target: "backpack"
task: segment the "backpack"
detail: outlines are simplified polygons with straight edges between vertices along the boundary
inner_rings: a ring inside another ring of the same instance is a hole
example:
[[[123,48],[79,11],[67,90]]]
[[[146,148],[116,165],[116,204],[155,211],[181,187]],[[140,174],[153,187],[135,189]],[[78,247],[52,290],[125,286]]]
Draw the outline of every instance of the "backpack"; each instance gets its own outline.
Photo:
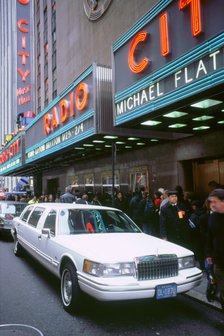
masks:
[[[152,217],[155,213],[155,209],[156,211],[155,206],[153,200],[147,200],[145,205],[144,214],[147,217]]]

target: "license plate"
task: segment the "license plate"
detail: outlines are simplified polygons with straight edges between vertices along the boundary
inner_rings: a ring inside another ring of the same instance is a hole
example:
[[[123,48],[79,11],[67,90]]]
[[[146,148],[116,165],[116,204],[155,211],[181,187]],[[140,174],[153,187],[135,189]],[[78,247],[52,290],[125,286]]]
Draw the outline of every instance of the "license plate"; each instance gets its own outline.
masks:
[[[158,300],[162,299],[169,298],[177,296],[177,285],[175,284],[169,284],[165,285],[160,285],[156,287],[156,299]]]

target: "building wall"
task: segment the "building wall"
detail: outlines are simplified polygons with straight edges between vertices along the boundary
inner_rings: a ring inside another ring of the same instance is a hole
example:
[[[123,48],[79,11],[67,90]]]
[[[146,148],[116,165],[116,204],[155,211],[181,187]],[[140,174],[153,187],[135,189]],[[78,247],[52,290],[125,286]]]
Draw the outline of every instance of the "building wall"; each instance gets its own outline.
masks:
[[[217,159],[224,160],[224,150],[223,146],[217,146],[217,143],[222,144],[224,140],[224,132],[216,132],[203,136],[199,136],[173,142],[169,142],[149,148],[136,151],[119,154],[118,152],[116,158],[116,165],[115,169],[118,173],[120,178],[121,187],[125,191],[131,188],[130,179],[130,173],[140,170],[147,170],[148,174],[148,185],[145,186],[147,190],[154,191],[161,187],[172,189],[177,185],[181,185],[185,190],[195,194],[195,197],[205,197],[207,190],[207,184],[209,181],[205,180],[204,190],[200,190],[200,188],[195,185],[197,176],[193,176],[193,165],[198,162]],[[96,160],[86,161],[63,170],[56,168],[54,172],[45,172],[43,175],[43,185],[46,193],[47,180],[58,177],[60,181],[60,190],[64,191],[65,186],[71,184],[75,177],[78,177],[81,185],[85,183],[84,177],[89,174],[93,174],[97,191],[102,191],[101,177],[104,172],[110,173],[112,170],[112,156]],[[219,183],[224,184],[224,177],[220,176]],[[96,186],[100,183],[100,187]],[[224,168],[220,167],[221,171]]]
[[[111,65],[111,45],[124,33],[156,3],[156,0],[129,0],[127,1],[113,0],[108,9],[100,19],[96,21],[90,21],[85,14],[83,7],[83,1],[65,0],[67,1],[57,1],[57,68],[58,80],[58,94],[94,61],[104,65]]]
[[[68,0],[64,1],[56,0],[56,32],[57,54],[57,95],[64,89],[88,67],[95,61],[102,64],[111,66],[112,59],[111,54],[112,44],[123,34],[153,6],[159,1],[156,0],[131,0],[125,1],[113,0],[108,9],[98,21],[90,21],[85,14],[83,7],[83,1]],[[140,150],[121,154],[117,152],[116,171],[119,175],[121,185],[130,185],[130,173],[138,169],[146,169],[148,174],[148,183],[147,188],[154,190],[160,187],[173,188],[179,183],[186,190],[199,192],[195,183],[194,164],[202,160],[224,159],[224,151],[223,146],[216,146],[224,142],[224,132],[216,132],[207,135],[191,137],[187,139],[171,142]],[[48,180],[58,179],[59,188],[62,193],[66,185],[70,184],[78,177],[80,185],[85,183],[85,176],[93,173],[96,185],[100,185],[102,181],[102,173],[111,171],[112,167],[111,157],[104,157],[100,159],[88,161],[73,166],[60,168],[56,166],[54,171],[43,172],[42,187],[43,192],[48,192]],[[40,52],[41,68],[41,89],[40,93],[41,105],[41,111],[44,107],[44,31],[43,12],[46,5],[48,9],[48,34],[49,56],[48,67],[49,89],[49,103],[53,99],[52,78],[52,61],[51,57],[52,45],[52,0],[40,1],[40,36],[41,48]]]
[[[17,74],[16,65],[16,59],[14,56],[16,52],[16,40],[15,31],[16,19],[15,15],[16,11],[16,0],[12,1],[2,0],[0,3],[0,43],[1,47],[0,52],[0,111],[1,109],[0,118],[0,145],[5,142],[5,135],[10,134],[15,131],[16,127],[17,110],[16,109],[16,97],[15,93],[16,91],[15,82]]]

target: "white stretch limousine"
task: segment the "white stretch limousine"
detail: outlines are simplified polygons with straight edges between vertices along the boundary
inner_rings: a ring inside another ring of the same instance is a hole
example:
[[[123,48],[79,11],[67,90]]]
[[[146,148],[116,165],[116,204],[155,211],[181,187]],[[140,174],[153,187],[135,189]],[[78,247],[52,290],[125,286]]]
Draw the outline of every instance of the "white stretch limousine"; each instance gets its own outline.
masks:
[[[107,207],[75,204],[57,203],[38,203],[27,206],[20,216],[14,219],[13,235],[15,240],[14,254],[18,256],[25,250],[49,270],[61,279],[61,296],[65,310],[77,313],[83,301],[82,297],[83,291],[96,299],[105,301],[116,300],[123,300],[149,298],[161,299],[175,296],[180,293],[185,292],[200,284],[202,273],[195,265],[194,255],[191,251],[172,243],[144,234],[133,222],[128,216],[119,210]]]

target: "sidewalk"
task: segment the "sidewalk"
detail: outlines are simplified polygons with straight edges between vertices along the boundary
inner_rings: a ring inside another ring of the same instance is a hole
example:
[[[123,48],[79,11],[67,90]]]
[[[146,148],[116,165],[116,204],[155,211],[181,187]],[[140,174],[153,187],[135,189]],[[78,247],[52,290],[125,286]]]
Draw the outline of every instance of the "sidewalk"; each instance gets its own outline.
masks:
[[[216,301],[212,302],[208,302],[207,298],[206,297],[207,279],[205,272],[203,272],[202,280],[201,284],[193,289],[186,293],[187,296],[192,297],[192,298],[200,301],[213,307],[222,310],[221,305],[220,303]]]

